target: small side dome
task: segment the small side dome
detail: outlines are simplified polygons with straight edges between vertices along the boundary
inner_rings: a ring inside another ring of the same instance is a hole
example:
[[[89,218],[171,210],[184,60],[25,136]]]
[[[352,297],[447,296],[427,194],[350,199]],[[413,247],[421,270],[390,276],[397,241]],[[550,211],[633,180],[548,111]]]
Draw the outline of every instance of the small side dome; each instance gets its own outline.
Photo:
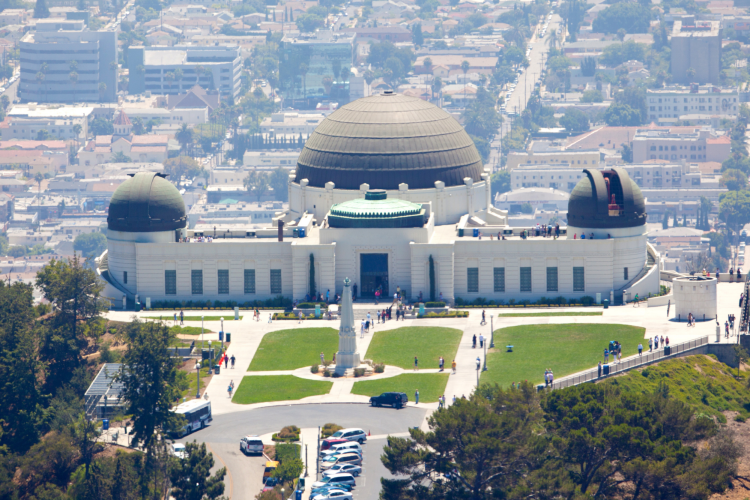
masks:
[[[165,175],[152,172],[139,172],[126,181],[116,190],[111,199],[107,221],[109,229],[127,232],[147,232],[170,231],[186,227],[187,223],[185,204],[177,188],[165,179]]]
[[[614,168],[610,170],[601,171],[594,169],[584,169],[585,176],[575,187],[570,196],[568,208],[568,225],[581,228],[606,229],[638,227],[645,224],[647,217],[643,195],[640,189],[623,168]]]

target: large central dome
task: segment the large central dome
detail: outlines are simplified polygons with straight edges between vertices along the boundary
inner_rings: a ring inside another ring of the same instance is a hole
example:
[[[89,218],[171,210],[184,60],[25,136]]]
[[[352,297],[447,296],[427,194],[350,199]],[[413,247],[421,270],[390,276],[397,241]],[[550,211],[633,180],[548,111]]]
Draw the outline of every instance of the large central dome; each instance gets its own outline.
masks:
[[[462,185],[466,176],[479,182],[483,168],[482,160],[471,138],[453,117],[441,109],[421,99],[388,92],[356,100],[335,111],[318,126],[308,140],[298,159],[295,182],[307,178],[311,186],[324,187],[327,182],[334,182],[337,189],[357,189],[365,182],[373,189],[397,189],[400,183],[407,183],[410,189],[434,188],[435,181],[443,181],[446,186]]]

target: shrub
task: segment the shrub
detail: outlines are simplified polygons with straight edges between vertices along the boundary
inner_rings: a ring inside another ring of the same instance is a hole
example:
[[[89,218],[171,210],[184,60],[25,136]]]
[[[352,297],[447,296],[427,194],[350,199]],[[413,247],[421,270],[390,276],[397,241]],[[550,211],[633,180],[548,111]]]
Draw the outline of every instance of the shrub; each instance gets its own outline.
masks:
[[[296,426],[292,425],[283,427],[278,433],[274,435],[272,439],[276,441],[298,441],[300,436],[300,429]],[[278,455],[278,449],[277,451],[277,457]]]
[[[457,306],[461,306],[465,304],[464,300],[462,298],[458,297],[455,298],[455,303]]]
[[[331,376],[334,378],[340,378],[342,375],[341,374],[337,372],[333,372]]]
[[[354,370],[354,374],[355,378],[361,377],[365,375],[365,369],[363,368],[355,368]]]
[[[739,414],[733,419],[737,422],[743,423],[746,421],[746,417],[740,414]]]
[[[323,376],[327,378],[331,377],[331,373],[326,369],[323,373]]]
[[[441,308],[446,306],[446,302],[435,301],[437,302],[427,302],[425,303],[425,307],[430,308]]]
[[[594,304],[595,303],[595,299],[593,297],[589,296],[582,296],[579,302],[585,306],[590,306]]]
[[[315,364],[314,363],[311,367],[311,373],[316,374],[319,372],[319,365]]]
[[[339,430],[343,429],[343,427],[333,423],[326,423],[321,430],[321,437],[324,439],[332,435]]]
[[[377,373],[384,373],[385,367],[384,363],[374,364],[374,372]]]
[[[285,443],[283,444],[277,444],[275,447],[275,459],[283,464],[286,460],[287,461],[294,459],[299,459],[301,451],[301,447],[297,444]]]
[[[315,305],[320,305],[321,309],[327,309],[328,305],[324,302],[303,302],[298,304],[297,303],[297,308],[300,309],[313,309],[317,306]]]

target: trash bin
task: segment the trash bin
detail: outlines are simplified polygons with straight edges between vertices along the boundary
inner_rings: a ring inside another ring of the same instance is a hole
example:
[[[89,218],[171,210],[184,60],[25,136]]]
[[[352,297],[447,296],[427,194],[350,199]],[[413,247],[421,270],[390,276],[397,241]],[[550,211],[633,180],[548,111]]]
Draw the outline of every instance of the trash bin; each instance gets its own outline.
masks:
[[[298,238],[299,236],[299,228],[293,228],[293,238]]]
[[[542,391],[543,389],[544,391],[545,385],[543,384],[538,384],[537,387],[536,386],[538,392]]]
[[[306,234],[306,229],[304,228],[299,228],[298,234],[299,236],[299,238],[305,238]]]
[[[464,235],[464,230],[463,228],[459,228],[458,231],[458,237],[463,237]]]
[[[202,361],[205,361],[209,359],[209,350],[207,349],[202,349],[201,355],[202,359]]]
[[[671,346],[665,346],[664,349],[664,355],[667,356],[671,355]]]
[[[102,422],[102,429],[104,430],[108,430],[109,428],[109,420],[107,419],[103,419]]]
[[[609,299],[605,299],[601,302],[603,303],[603,307],[604,309],[608,309],[609,305]]]
[[[226,337],[225,341],[228,343],[231,342],[231,334],[230,332],[226,332]]]
[[[479,229],[477,228],[473,228],[472,233],[473,237],[478,237],[479,235]]]
[[[223,341],[224,333],[225,332],[221,331],[219,333],[219,341]]]
[[[604,375],[609,375],[610,372],[610,368],[608,364],[605,364],[601,367],[603,368],[602,373]]]
[[[214,372],[217,376],[220,372],[220,366],[221,365],[217,364],[215,365],[214,366]]]

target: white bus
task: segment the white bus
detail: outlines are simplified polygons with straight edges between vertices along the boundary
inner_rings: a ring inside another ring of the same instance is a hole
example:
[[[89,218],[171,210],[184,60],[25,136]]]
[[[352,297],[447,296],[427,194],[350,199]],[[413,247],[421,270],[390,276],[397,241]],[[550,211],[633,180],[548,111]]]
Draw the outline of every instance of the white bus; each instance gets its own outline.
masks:
[[[205,427],[207,422],[212,421],[211,405],[210,401],[199,399],[195,399],[183,403],[179,405],[172,410],[177,414],[184,416],[186,422],[183,427],[176,432],[180,437]]]

